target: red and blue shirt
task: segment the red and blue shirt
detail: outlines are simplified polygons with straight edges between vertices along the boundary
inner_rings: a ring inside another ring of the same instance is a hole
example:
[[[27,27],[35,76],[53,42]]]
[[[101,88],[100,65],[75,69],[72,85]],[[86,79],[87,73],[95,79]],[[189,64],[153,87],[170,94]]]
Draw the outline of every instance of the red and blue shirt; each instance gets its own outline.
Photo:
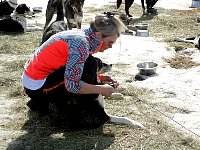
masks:
[[[71,92],[76,93],[79,91],[83,84],[81,80],[84,64],[86,60],[90,53],[96,52],[97,49],[100,49],[101,43],[100,39],[97,37],[91,27],[87,29],[80,29],[63,31],[56,34],[52,36],[36,50],[32,58],[28,62],[25,66],[25,70],[22,76],[23,85],[27,88],[31,90],[36,90],[42,87],[45,82],[48,75],[55,70],[56,70],[63,66],[66,66],[65,73],[63,77],[65,82],[66,89]]]

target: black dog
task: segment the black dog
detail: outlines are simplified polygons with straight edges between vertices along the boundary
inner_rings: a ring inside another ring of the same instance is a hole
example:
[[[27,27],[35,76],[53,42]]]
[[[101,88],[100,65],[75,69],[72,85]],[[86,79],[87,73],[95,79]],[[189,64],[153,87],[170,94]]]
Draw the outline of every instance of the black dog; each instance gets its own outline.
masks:
[[[147,13],[153,13],[153,7],[156,3],[158,0],[146,0],[146,5]],[[129,9],[133,3],[135,1],[133,0],[125,0],[125,10],[126,14],[128,17],[132,17],[132,15],[130,15],[129,10]],[[143,14],[145,14],[145,9],[144,0],[141,0],[141,2],[143,10]],[[122,0],[117,0],[117,8],[119,8],[122,2]]]
[[[11,1],[2,0],[4,1],[0,0],[0,17],[8,16],[11,15],[11,12],[12,14],[14,10],[17,6],[17,0],[11,0],[13,1],[9,0]]]
[[[29,6],[28,8],[26,4],[21,4],[17,6],[17,7],[11,15],[10,17],[0,20],[0,31],[3,32],[26,32],[27,28],[27,21],[25,16],[28,14],[31,15],[33,15],[33,12],[31,12]]]
[[[101,126],[106,122],[122,124],[128,125],[137,128],[142,128],[143,126],[142,124],[126,117],[113,116],[106,113],[104,109],[104,99],[102,95],[94,94],[75,94],[67,92],[62,92],[60,91],[66,90],[64,85],[62,86],[57,87],[59,88],[54,89],[54,94],[52,94],[51,99],[52,99],[56,109],[56,111],[61,118],[61,123],[64,127],[68,126],[77,129],[78,128],[84,129],[88,129],[97,128]],[[105,67],[106,68],[110,68],[106,71],[110,71],[111,67],[110,65],[107,66],[103,65],[100,59],[98,60],[94,57],[90,54],[85,63],[83,73],[81,79],[83,81],[90,84],[95,84],[95,85],[99,84],[97,78],[97,73]],[[65,69],[64,67],[62,72],[60,71],[62,77]],[[100,60],[100,64],[96,62]]]
[[[55,12],[57,12],[57,16],[56,20],[60,20],[64,21],[64,16],[65,16],[67,20],[68,28],[71,30],[76,24],[76,27],[80,29],[82,21],[83,13],[82,9],[84,4],[84,0],[49,0],[47,5],[46,14],[46,22],[44,28],[45,30],[49,24]]]
[[[67,30],[67,23],[66,25],[65,21],[55,21],[51,23],[50,26],[49,26],[44,30],[41,43],[39,44],[42,44],[47,40],[53,35],[59,32]]]

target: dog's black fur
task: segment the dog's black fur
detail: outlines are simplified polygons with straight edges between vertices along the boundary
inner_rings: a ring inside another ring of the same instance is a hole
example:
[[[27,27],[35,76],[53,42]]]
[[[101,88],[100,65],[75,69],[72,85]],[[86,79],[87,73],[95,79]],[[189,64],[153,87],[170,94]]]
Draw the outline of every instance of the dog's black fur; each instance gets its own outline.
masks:
[[[3,1],[1,0],[0,3],[0,17],[8,16],[11,15],[11,14],[14,10],[15,8],[10,5],[8,1],[4,0]],[[11,3],[14,5],[16,5],[17,8],[17,4]]]
[[[67,23],[66,25],[65,21],[55,21],[51,23],[50,26],[49,26],[44,30],[41,43],[39,44],[42,44],[47,40],[53,35],[59,32],[67,30]]]
[[[56,106],[58,109],[62,114],[61,116],[64,116],[66,122],[70,127],[77,129],[81,128],[82,129],[88,129],[97,128],[104,124],[105,123],[110,120],[110,118],[104,109],[96,98],[98,97],[98,94],[78,94],[68,93],[67,97],[70,102],[61,103],[61,105],[59,104]],[[81,79],[83,81],[90,84],[95,84],[95,85],[99,84],[97,78],[97,74],[96,72],[109,71],[111,67],[110,65],[106,64],[105,64],[98,58],[94,57],[90,54],[84,65],[84,68],[83,73]]]
[[[10,17],[0,20],[0,32],[26,32],[27,26],[26,14],[30,13],[33,14],[30,10],[30,8],[25,4],[21,4],[17,6],[17,7],[11,15]]]
[[[31,109],[31,110],[40,112],[44,113],[44,109],[48,106],[54,105],[51,109],[55,112],[53,116],[56,118],[56,122],[59,122],[58,125],[62,125],[66,128],[67,127],[74,129],[86,129],[97,128],[104,124],[105,122],[109,121],[109,117],[106,113],[101,105],[96,99],[98,96],[98,94],[77,94],[71,93],[66,91],[64,84],[61,85],[51,91],[48,91],[48,97],[52,100],[48,102],[44,101],[37,101],[37,99],[32,99],[36,96],[33,94],[41,95],[41,93],[33,93],[26,89],[26,93],[32,98],[27,104]],[[97,75],[96,73],[105,67],[100,59],[97,59],[90,54],[84,65],[83,73],[81,79],[83,81],[90,84],[99,84],[97,79]],[[45,88],[50,88],[54,86],[63,81],[63,75],[65,71],[65,67],[62,67],[58,70],[57,70],[50,74],[45,85],[44,84]],[[55,80],[55,78],[58,79],[59,80]],[[49,111],[47,109],[47,114]],[[107,67],[110,68],[110,65]]]
[[[80,29],[82,21],[83,13],[82,9],[84,4],[84,0],[49,0],[47,5],[46,14],[46,20],[45,24],[44,29],[47,28],[55,12],[57,12],[57,16],[56,20],[63,20],[64,22],[64,16],[65,16],[67,20],[68,28],[71,30],[76,24],[76,27]]]
[[[146,0],[146,12],[149,13],[153,13],[153,7],[156,3],[158,0]],[[129,8],[130,8],[134,1],[135,0],[125,0],[125,10],[126,14],[128,17],[132,17],[132,16],[129,12]],[[145,9],[144,0],[141,0],[141,2],[143,10],[143,14],[145,14]],[[119,8],[122,2],[122,0],[117,0],[117,8]]]

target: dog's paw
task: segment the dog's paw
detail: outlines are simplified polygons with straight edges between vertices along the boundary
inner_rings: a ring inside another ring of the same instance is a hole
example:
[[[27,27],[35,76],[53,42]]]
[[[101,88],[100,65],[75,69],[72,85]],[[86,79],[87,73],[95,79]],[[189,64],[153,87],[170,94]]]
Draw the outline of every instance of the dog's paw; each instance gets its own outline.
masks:
[[[135,128],[144,128],[144,126],[140,123],[127,117],[124,117],[124,123],[131,126]]]
[[[124,95],[120,93],[112,93],[111,97],[109,98],[113,99],[118,100],[123,100],[124,99]]]
[[[131,124],[130,125],[136,128],[144,128],[144,126],[140,123],[136,121],[132,120],[131,119]]]
[[[144,126],[140,123],[131,119],[127,117],[122,117],[109,115],[110,119],[110,122],[115,123],[128,125],[135,128],[144,128]]]
[[[127,90],[127,86],[123,85],[119,85],[115,90],[115,92],[121,93],[122,92],[126,91]]]

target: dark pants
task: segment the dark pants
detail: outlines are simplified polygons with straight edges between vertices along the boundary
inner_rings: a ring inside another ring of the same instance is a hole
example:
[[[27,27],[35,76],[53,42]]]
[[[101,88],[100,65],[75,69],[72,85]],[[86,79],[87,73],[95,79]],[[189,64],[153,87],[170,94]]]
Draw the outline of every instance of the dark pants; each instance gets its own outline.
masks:
[[[63,84],[64,78],[65,67],[63,67],[55,71],[48,76],[46,81],[42,88],[35,90],[31,90],[27,89],[25,90],[27,94],[31,99],[27,104],[32,110],[37,111],[42,114],[50,113],[53,110],[49,108],[49,104],[54,104],[57,112],[63,116],[73,126],[75,125],[84,128],[94,128],[98,127],[104,123],[109,119],[104,110],[95,99],[98,97],[98,94],[76,94],[68,92]],[[90,55],[86,61],[84,67],[83,73],[81,79],[85,82],[91,84],[97,84],[97,73],[96,75],[97,67],[97,63],[94,57]],[[52,89],[48,91],[47,89]],[[45,91],[46,88],[46,92]]]

